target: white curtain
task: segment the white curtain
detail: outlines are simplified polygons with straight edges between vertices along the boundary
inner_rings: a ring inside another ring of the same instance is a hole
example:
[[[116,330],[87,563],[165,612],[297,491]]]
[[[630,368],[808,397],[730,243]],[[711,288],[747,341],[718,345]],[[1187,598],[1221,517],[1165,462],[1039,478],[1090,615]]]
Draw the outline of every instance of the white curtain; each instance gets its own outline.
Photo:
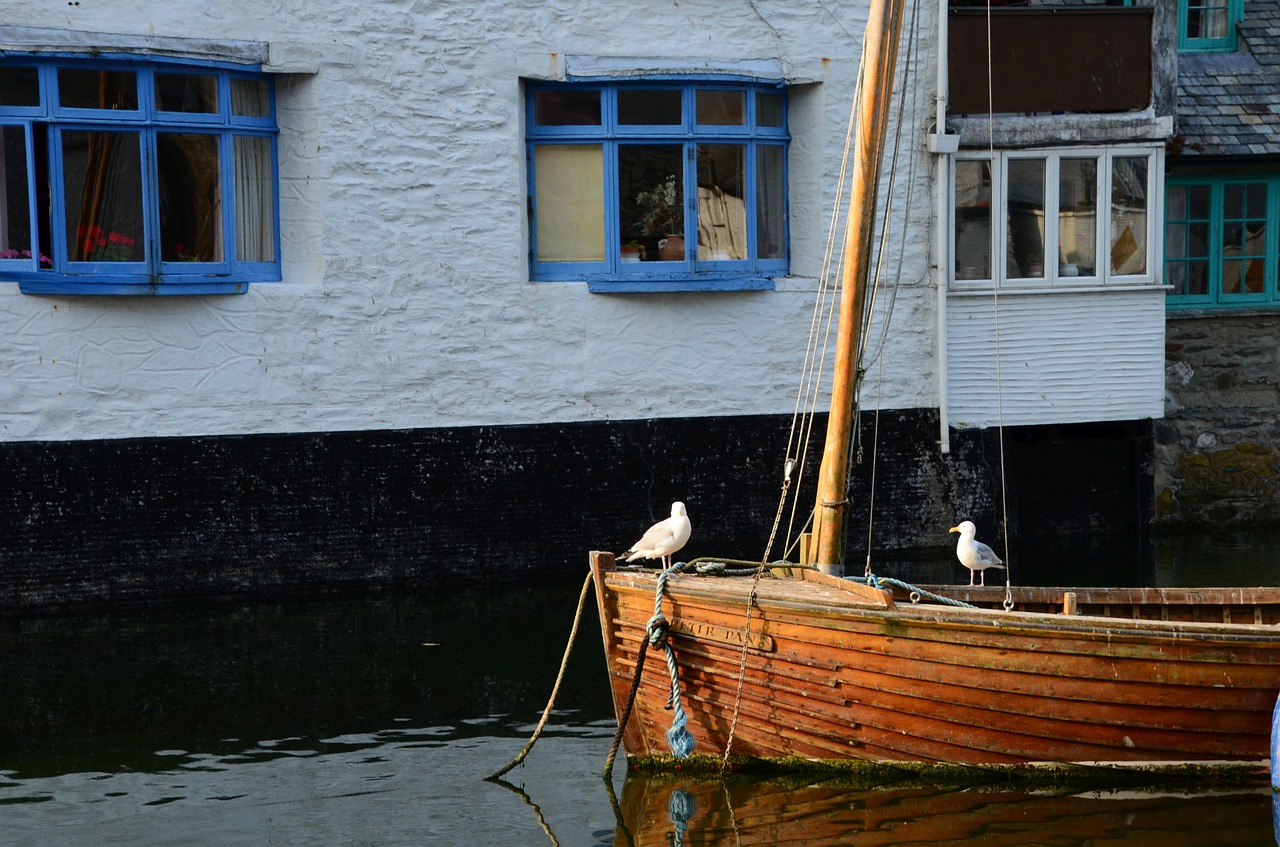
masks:
[[[269,137],[236,135],[233,140],[236,237],[236,261],[261,262],[274,262],[274,204],[272,174],[272,141]]]

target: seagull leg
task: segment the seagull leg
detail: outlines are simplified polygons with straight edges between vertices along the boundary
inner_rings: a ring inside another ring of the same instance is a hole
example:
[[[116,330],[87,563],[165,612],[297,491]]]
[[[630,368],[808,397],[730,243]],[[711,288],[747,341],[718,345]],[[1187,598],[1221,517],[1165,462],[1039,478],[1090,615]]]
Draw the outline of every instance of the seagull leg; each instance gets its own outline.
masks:
[[[969,585],[974,587],[975,583],[974,577],[976,573],[972,570],[970,570],[971,577]]]

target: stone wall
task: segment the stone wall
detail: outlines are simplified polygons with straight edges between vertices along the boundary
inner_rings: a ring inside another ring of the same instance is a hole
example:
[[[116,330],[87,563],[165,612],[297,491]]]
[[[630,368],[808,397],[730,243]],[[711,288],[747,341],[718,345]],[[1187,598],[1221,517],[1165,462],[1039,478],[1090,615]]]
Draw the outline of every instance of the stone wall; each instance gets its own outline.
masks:
[[[1280,316],[1264,314],[1240,315],[1170,315],[1166,337],[1166,415],[1155,426],[1156,523],[1166,526],[1247,525],[1280,525]]]

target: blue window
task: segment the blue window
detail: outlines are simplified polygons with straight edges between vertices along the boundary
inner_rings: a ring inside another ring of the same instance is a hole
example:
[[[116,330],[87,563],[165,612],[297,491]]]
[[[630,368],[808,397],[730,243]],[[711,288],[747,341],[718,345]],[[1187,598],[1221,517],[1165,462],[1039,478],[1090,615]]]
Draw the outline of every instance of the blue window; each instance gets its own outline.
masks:
[[[656,291],[773,288],[772,278],[787,274],[787,135],[785,94],[777,85],[688,81],[630,81],[626,82],[530,85],[527,98],[528,156],[531,221],[531,277],[536,280],[587,281],[592,291]]]
[[[16,281],[24,293],[87,294],[185,294],[242,293],[250,282],[280,280],[276,131],[272,81],[255,69],[187,63],[5,57],[0,68],[0,281]]]
[[[1276,271],[1278,207],[1280,196],[1280,177],[1223,178],[1186,176],[1170,179],[1166,189],[1165,242],[1165,281],[1171,288],[1166,301],[1170,308],[1225,308],[1251,306],[1274,306],[1280,303]]]
[[[1237,49],[1236,25],[1241,20],[1243,9],[1243,0],[1179,0],[1178,17],[1179,49],[1189,52],[1231,52]]]

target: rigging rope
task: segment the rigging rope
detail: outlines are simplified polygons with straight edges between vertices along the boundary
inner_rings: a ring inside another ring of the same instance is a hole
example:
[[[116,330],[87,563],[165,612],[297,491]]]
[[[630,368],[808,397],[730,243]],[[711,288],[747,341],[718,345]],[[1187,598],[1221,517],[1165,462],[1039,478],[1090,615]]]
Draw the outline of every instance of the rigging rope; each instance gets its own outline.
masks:
[[[1007,612],[1013,609],[1011,586],[1011,569],[1009,550],[1009,531],[1004,436],[999,303],[1000,281],[997,277],[997,263],[992,261],[993,318],[995,370],[997,401],[997,432],[998,440],[1001,507],[1003,523],[1005,593],[1004,607]],[[991,201],[990,208],[995,209],[997,199],[995,189],[998,183],[995,178],[996,160],[994,152],[994,118],[992,24],[991,6],[989,2],[986,7],[988,112],[987,119],[988,151],[992,176]],[[991,227],[994,234],[994,219]]]
[[[870,577],[878,461],[879,430],[884,368],[889,329],[901,281],[902,269],[905,262],[906,239],[914,198],[916,157],[908,156],[907,188],[903,214],[897,266],[881,325],[878,343],[874,356],[877,366],[875,413],[873,417],[872,454],[869,484],[865,573]],[[882,275],[887,255],[899,156],[902,151],[903,128],[910,115],[911,131],[906,137],[915,138],[918,125],[918,86],[904,86],[899,87],[898,120],[895,126],[893,153],[890,161],[886,208],[881,223],[873,287],[863,333],[860,360],[865,361],[869,344],[871,323],[879,297]],[[911,66],[918,39],[914,37],[919,27],[918,6],[913,4],[908,30],[913,35],[907,39],[907,50],[903,58],[904,69]],[[907,90],[912,91],[911,108],[907,107]],[[899,20],[895,25],[895,31],[902,27]]]
[[[856,110],[851,107],[836,186],[835,201],[832,209],[818,282],[818,289],[814,307],[785,455],[787,462],[795,462],[795,475],[803,478],[821,389],[822,377],[835,320],[837,299],[831,278],[840,276],[843,265],[843,254],[837,255],[836,248],[846,183],[849,177],[849,161],[854,135]],[[788,553],[800,542],[795,527],[799,501],[800,486],[797,486],[786,535],[793,540],[787,545]],[[862,88],[862,78],[860,73],[855,84],[855,103]],[[779,513],[785,509],[787,493],[785,488],[780,498]],[[767,561],[771,551],[772,539],[762,558]],[[804,526],[813,519],[811,512]],[[821,318],[825,310],[825,323]]]

